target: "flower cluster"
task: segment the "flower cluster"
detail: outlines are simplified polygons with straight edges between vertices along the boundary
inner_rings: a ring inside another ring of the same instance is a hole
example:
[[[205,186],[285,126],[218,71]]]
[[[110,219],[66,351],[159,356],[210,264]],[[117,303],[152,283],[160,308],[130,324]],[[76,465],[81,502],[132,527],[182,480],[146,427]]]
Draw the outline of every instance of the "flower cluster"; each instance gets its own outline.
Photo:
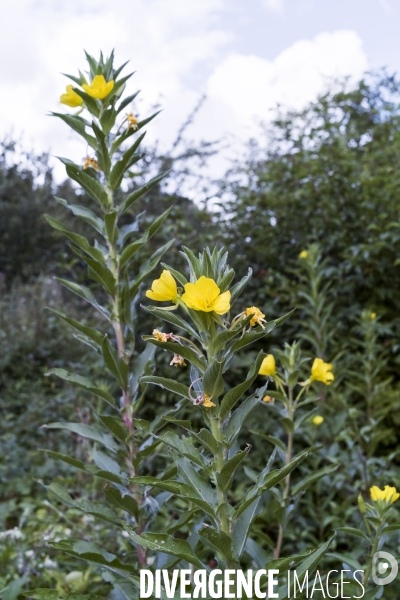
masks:
[[[184,293],[180,296],[176,282],[170,271],[164,269],[159,279],[152,282],[151,290],[146,291],[146,297],[153,300],[161,302],[166,301],[171,301],[177,304],[181,302],[188,308],[196,311],[209,312],[214,312],[220,315],[226,314],[230,309],[230,304],[231,294],[229,290],[222,293],[220,289],[213,279],[203,276],[201,276],[196,282],[184,284]]]
[[[114,87],[114,80],[106,81],[103,75],[96,75],[93,79],[90,85],[85,83],[82,84],[83,91],[91,97],[95,99],[104,100],[113,89]],[[82,98],[74,89],[73,85],[66,85],[66,92],[60,96],[60,102],[70,107],[75,108],[83,105],[84,103]]]

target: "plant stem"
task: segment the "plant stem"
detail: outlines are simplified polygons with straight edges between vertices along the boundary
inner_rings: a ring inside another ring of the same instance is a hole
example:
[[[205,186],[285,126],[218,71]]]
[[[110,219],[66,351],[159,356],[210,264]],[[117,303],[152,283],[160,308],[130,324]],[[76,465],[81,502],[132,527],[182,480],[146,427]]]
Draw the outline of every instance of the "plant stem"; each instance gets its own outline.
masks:
[[[276,546],[274,550],[274,559],[278,559],[280,555],[283,541],[284,530],[285,514],[282,523],[280,524]],[[293,432],[289,430],[285,460],[285,465],[287,465],[291,462],[293,447]],[[291,422],[293,423],[295,410],[293,404],[293,388],[289,387],[287,415]],[[286,502],[290,493],[290,472],[285,479],[285,486],[281,505],[284,509],[286,506]]]
[[[382,534],[382,529],[384,524],[382,521],[381,523],[376,531],[376,533],[374,541],[372,547],[368,565],[365,574],[364,578],[364,582],[365,588],[368,584],[371,573],[373,557],[376,552],[377,552],[380,539]]]

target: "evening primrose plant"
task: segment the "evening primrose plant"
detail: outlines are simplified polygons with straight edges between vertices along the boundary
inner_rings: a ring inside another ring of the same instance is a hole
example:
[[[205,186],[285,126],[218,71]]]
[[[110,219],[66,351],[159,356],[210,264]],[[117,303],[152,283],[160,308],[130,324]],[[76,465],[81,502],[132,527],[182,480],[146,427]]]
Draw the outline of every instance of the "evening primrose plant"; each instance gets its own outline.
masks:
[[[320,382],[328,386],[335,380],[331,364],[325,362],[320,358],[315,358],[309,367],[309,359],[302,354],[299,342],[290,345],[286,343],[283,351],[278,351],[277,355],[280,368],[277,367],[275,357],[271,354],[265,357],[258,373],[269,378],[275,383],[276,390],[269,390],[263,400],[277,416],[280,423],[286,434],[285,442],[274,436],[262,434],[264,438],[275,445],[282,461],[286,466],[290,464],[293,458],[295,433],[302,427],[305,420],[310,418],[316,410],[313,406],[319,401],[319,396],[313,388],[313,382]],[[279,525],[278,534],[274,551],[274,559],[280,559],[284,537],[284,532],[298,502],[300,496],[309,485],[337,469],[337,465],[329,465],[313,471],[292,489],[290,472],[285,476],[283,488],[277,488],[273,491],[282,509],[278,511]],[[321,425],[324,419],[321,415],[317,415],[312,418],[313,425]],[[302,375],[309,369],[309,376],[302,382]]]
[[[146,304],[140,309],[138,303],[144,284],[174,240],[157,249],[148,260],[140,260],[140,251],[158,231],[169,214],[168,210],[143,231],[133,211],[135,202],[165,177],[163,172],[141,186],[135,186],[132,168],[144,155],[138,149],[145,135],[140,131],[155,115],[140,121],[133,112],[125,113],[137,94],[123,97],[130,75],[120,76],[124,67],[114,68],[114,55],[96,60],[86,53],[88,72],[66,76],[72,81],[59,101],[74,112],[53,113],[80,136],[88,148],[78,164],[62,157],[68,175],[87,193],[91,204],[71,205],[59,197],[58,202],[93,229],[94,242],[66,227],[62,222],[47,216],[50,225],[70,239],[73,251],[86,266],[91,285],[60,279],[61,284],[84,300],[98,313],[103,325],[96,328],[58,312],[79,340],[94,350],[109,378],[105,384],[59,368],[48,372],[87,391],[91,406],[91,422],[57,422],[44,426],[48,429],[60,429],[85,439],[89,456],[86,462],[51,450],[46,453],[101,481],[104,486],[103,502],[68,491],[54,482],[46,487],[56,501],[103,521],[119,542],[120,551],[111,552],[87,540],[70,539],[52,542],[53,548],[94,565],[107,583],[113,585],[113,598],[139,598],[139,570],[181,566],[209,570],[210,559],[223,570],[251,564],[250,544],[253,521],[263,509],[266,493],[281,494],[277,486],[282,482],[286,489],[280,497],[284,511],[289,501],[290,474],[309,453],[293,454],[294,412],[312,399],[306,395],[314,381],[332,382],[331,367],[322,361],[313,364],[309,378],[299,384],[301,358],[296,344],[278,355],[284,372],[277,372],[274,355],[259,352],[244,379],[232,386],[235,363],[290,315],[268,321],[259,307],[236,308],[239,297],[251,277],[251,271],[237,283],[225,250],[207,248],[197,257],[187,247],[182,251],[188,267],[184,274],[165,264],[146,292]],[[282,466],[275,465],[276,452],[281,452],[281,441],[265,461],[255,480],[246,476],[244,466],[252,451],[246,437],[246,421],[253,413],[265,411],[267,391],[272,377],[278,390],[267,392],[283,404],[282,421],[289,435]],[[156,347],[170,353],[174,377],[162,377],[153,372],[153,359]],[[136,327],[139,310],[145,310],[154,317],[155,327],[144,336],[145,348],[139,353]],[[332,539],[307,553],[306,566],[312,570],[331,544]],[[155,385],[177,396],[171,408],[161,408]],[[153,408],[154,419],[141,418],[145,402]],[[171,525],[166,517],[172,509],[177,515],[177,522]],[[237,498],[237,477],[246,482]],[[187,366],[186,384],[178,370]],[[290,558],[301,565],[304,555]],[[40,598],[54,598],[42,590]],[[298,384],[300,389],[295,397],[293,390]],[[167,323],[161,331],[160,321]],[[262,385],[255,389],[256,379]]]

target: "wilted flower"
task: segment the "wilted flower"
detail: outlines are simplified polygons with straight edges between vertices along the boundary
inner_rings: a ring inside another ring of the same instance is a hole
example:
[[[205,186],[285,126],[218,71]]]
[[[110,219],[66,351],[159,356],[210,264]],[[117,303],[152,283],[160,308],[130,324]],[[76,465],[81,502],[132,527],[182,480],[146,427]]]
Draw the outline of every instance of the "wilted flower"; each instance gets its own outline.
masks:
[[[133,113],[129,113],[126,118],[128,123],[128,128],[130,129],[137,130],[138,128],[138,120],[133,115]]]
[[[266,316],[258,309],[259,308],[253,306],[246,309],[245,312],[246,316],[253,315],[251,320],[250,321],[250,325],[253,327],[257,326],[261,326],[264,330],[264,326],[263,324],[265,321],[264,317]]]
[[[263,402],[268,403],[269,403],[273,404],[274,402],[274,398],[270,397],[272,396],[267,395],[263,397]]]
[[[202,403],[204,407],[209,408],[214,407],[216,406],[214,402],[212,402],[210,397],[206,394],[204,392],[203,397],[204,400],[203,403]]]
[[[227,313],[230,309],[230,301],[231,295],[230,290],[220,294],[220,289],[213,279],[203,276],[202,276],[194,283],[187,283],[185,286],[185,292],[182,296],[182,300],[188,308],[199,311],[208,312],[213,311],[221,315]]]
[[[259,372],[260,375],[269,376],[274,376],[276,372],[276,368],[275,359],[273,355],[272,354],[268,354],[264,359],[261,365]]]
[[[304,250],[300,252],[299,257],[299,258],[304,259],[308,257],[308,252],[305,250]]]
[[[170,363],[170,365],[175,367],[182,366],[187,366],[187,364],[182,356],[179,355],[175,353]]]
[[[83,169],[87,169],[90,167],[97,171],[99,171],[99,168],[97,160],[87,156],[84,161],[83,168]]]
[[[332,372],[332,366],[330,363],[326,363],[320,358],[315,358],[311,370],[311,374],[310,381],[320,381],[326,385],[330,385],[334,379],[334,376]]]
[[[159,341],[164,342],[166,342],[170,340],[171,334],[167,334],[158,330],[159,329],[154,329],[152,333],[152,336]]]
[[[82,98],[73,90],[73,85],[67,85],[66,88],[66,92],[60,96],[60,101],[61,103],[73,108],[80,106],[84,103],[83,102]]]
[[[376,486],[371,486],[370,490],[371,499],[375,502],[378,501],[383,501],[387,503],[387,504],[394,503],[400,496],[395,487],[393,487],[386,485],[383,490]]]
[[[153,281],[151,288],[151,290],[146,291],[146,297],[156,301],[176,301],[178,294],[177,286],[175,280],[169,270],[164,269],[159,279]]]
[[[93,98],[102,100],[111,92],[114,87],[114,81],[112,80],[107,83],[103,75],[96,75],[93,79],[90,85],[86,84],[82,84],[82,87],[87,94]]]
[[[320,415],[313,416],[312,423],[317,426],[321,425],[324,421],[324,417]]]

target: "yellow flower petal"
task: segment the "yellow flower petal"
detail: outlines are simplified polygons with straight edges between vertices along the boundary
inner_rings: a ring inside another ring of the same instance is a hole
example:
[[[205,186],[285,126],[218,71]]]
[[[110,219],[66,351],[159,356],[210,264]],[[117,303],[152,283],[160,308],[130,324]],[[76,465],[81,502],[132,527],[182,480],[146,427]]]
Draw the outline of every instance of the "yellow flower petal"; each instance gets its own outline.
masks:
[[[269,376],[274,376],[276,372],[276,365],[274,356],[272,354],[268,354],[264,359],[261,365],[259,372],[260,375]]]
[[[400,496],[396,488],[388,485],[386,485],[382,491],[378,486],[372,486],[370,489],[371,500],[375,502],[379,501],[383,501],[387,503],[387,504],[394,503]]]
[[[73,108],[80,106],[84,103],[81,97],[73,90],[73,86],[71,85],[67,85],[66,88],[66,92],[60,96],[60,101],[61,103]]]
[[[86,84],[82,84],[82,87],[87,94],[94,98],[102,100],[111,92],[114,87],[114,82],[113,80],[106,82],[103,75],[96,75],[93,79],[90,85]]]
[[[226,291],[218,296],[216,300],[214,302],[212,306],[213,306],[214,313],[215,312],[220,315],[226,314],[230,309],[230,305],[231,293],[230,291]]]
[[[311,381],[320,381],[326,385],[330,385],[334,380],[334,376],[332,372],[331,373],[332,367],[331,363],[326,363],[320,358],[315,358],[311,370]]]
[[[231,295],[229,290],[220,295],[220,290],[214,280],[205,276],[201,276],[195,283],[189,283],[185,285],[185,292],[182,296],[182,300],[188,308],[199,311],[208,312],[214,311],[218,314],[224,314],[230,310],[230,299]]]
[[[164,269],[159,279],[153,281],[151,288],[151,290],[146,291],[146,297],[156,301],[174,301],[178,298],[178,293],[177,286],[175,280],[169,270]]]

